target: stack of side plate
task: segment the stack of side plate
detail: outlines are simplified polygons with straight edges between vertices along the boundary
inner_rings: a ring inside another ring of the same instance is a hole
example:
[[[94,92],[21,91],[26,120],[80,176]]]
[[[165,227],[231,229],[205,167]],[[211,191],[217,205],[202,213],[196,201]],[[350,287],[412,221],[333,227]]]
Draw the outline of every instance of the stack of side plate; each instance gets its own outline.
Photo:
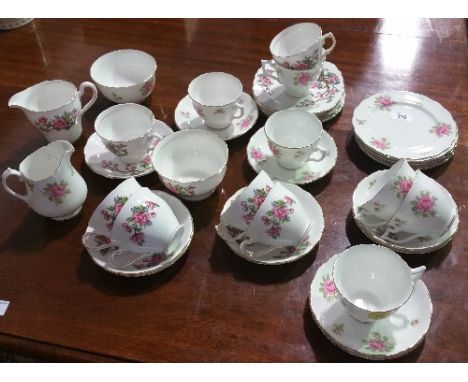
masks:
[[[352,121],[356,141],[361,150],[377,162],[390,167],[400,159],[405,158],[413,168],[428,169],[441,165],[452,157],[456,148],[458,139],[458,127],[451,114],[439,103],[423,95],[402,91],[389,91],[376,94],[363,100],[355,110]]]

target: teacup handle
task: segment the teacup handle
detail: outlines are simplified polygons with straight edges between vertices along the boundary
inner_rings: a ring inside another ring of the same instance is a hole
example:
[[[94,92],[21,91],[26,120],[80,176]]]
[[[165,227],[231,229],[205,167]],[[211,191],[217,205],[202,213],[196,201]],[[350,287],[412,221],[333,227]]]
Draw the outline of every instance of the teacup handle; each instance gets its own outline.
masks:
[[[241,252],[246,255],[252,257],[261,257],[266,255],[278,249],[283,248],[280,246],[272,246],[262,251],[258,252],[255,253],[246,249],[246,246],[250,246],[256,243],[250,239],[246,239],[241,242],[240,247]]]
[[[244,115],[245,109],[243,105],[239,103],[235,104],[235,105],[238,109],[239,112],[240,110],[240,114],[238,115],[234,114],[233,117],[233,119],[239,119],[243,117]]]
[[[276,81],[281,82],[277,75],[272,74],[274,73],[269,73],[267,70],[266,66],[269,65],[276,71],[276,65],[273,60],[261,60],[262,70],[263,74],[268,77],[270,77],[276,80]]]
[[[328,150],[325,150],[317,147],[313,153],[309,156],[308,161],[310,161],[319,162],[323,160],[328,153]],[[320,158],[313,158],[313,156],[317,151],[321,153],[321,154]]]
[[[79,89],[79,97],[81,98],[84,94],[86,88],[88,87],[90,88],[92,92],[92,96],[90,100],[83,106],[82,105],[81,114],[83,114],[94,104],[97,99],[98,92],[96,87],[93,83],[86,81],[85,81],[80,84]]]
[[[329,38],[332,40],[332,45],[327,49],[325,49],[324,55],[326,56],[332,52],[335,47],[336,43],[336,40],[332,32],[329,32],[322,36],[323,45],[325,44],[325,40]]]
[[[29,203],[27,195],[25,195],[19,194],[14,191],[7,185],[7,181],[8,177],[13,176],[14,176],[18,177],[20,181],[24,183],[24,181],[23,177],[19,171],[9,168],[8,168],[3,172],[2,177],[2,184],[5,190],[11,195],[23,201],[29,205]]]
[[[95,232],[86,232],[82,237],[81,241],[84,246],[92,250],[99,250],[103,249],[108,248],[115,245],[109,237],[109,243],[105,243],[98,245],[91,244],[90,240],[95,238],[99,236],[104,236],[106,235],[102,235]]]
[[[416,268],[411,268],[411,270],[412,280],[415,282],[419,280],[424,273],[426,269],[426,267],[425,266],[421,266]]]

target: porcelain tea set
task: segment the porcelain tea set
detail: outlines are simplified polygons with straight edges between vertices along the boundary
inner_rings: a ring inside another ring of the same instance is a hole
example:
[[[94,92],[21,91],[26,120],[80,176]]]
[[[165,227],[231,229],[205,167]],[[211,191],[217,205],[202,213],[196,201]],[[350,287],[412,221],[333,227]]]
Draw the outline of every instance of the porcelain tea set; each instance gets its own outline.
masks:
[[[331,32],[324,34],[316,23],[299,23],[286,28],[274,37],[270,44],[271,60],[261,60],[261,67],[255,74],[251,96],[243,91],[242,83],[233,75],[222,72],[203,73],[188,84],[187,94],[175,108],[175,122],[180,131],[175,132],[141,103],[155,88],[157,62],[150,54],[130,49],[113,51],[98,58],[91,66],[90,74],[95,84],[84,82],[78,88],[64,80],[44,81],[10,97],[9,106],[20,108],[50,143],[34,152],[22,161],[18,171],[9,168],[3,172],[2,183],[7,192],[25,202],[38,214],[57,220],[69,219],[79,214],[87,194],[86,182],[70,164],[73,144],[82,134],[81,117],[96,100],[98,91],[117,104],[101,112],[94,122],[94,130],[84,148],[85,161],[92,171],[108,178],[125,179],[105,197],[92,214],[82,240],[93,261],[108,272],[127,277],[150,275],[169,267],[182,257],[190,245],[194,232],[192,215],[180,200],[201,201],[211,196],[225,177],[229,155],[227,141],[240,137],[254,126],[258,117],[258,108],[268,116],[267,122],[252,135],[246,149],[247,162],[259,174],[252,182],[229,197],[222,210],[216,232],[235,254],[250,262],[266,265],[278,265],[296,261],[310,252],[320,240],[324,227],[322,208],[312,195],[298,186],[316,181],[331,172],[337,160],[337,149],[333,139],[321,124],[340,114],[345,101],[344,80],[338,68],[326,59],[337,43]],[[356,245],[331,258],[318,269],[312,282],[309,301],[313,317],[327,338],[348,353],[371,359],[383,359],[401,356],[419,344],[429,328],[433,306],[428,291],[420,278],[426,267],[411,269],[393,250],[407,254],[427,253],[446,245],[458,230],[458,208],[447,190],[419,170],[440,165],[453,156],[458,137],[457,126],[450,113],[437,102],[416,93],[388,91],[367,98],[354,110],[353,127],[356,141],[363,152],[391,169],[374,172],[359,183],[353,194],[353,215],[357,225],[376,245]],[[155,172],[171,194],[142,187],[134,178]],[[11,175],[26,183],[26,195],[18,194],[6,184]],[[80,99],[88,87],[92,92],[91,100],[82,107]],[[331,40],[331,46],[324,48],[326,40]]]

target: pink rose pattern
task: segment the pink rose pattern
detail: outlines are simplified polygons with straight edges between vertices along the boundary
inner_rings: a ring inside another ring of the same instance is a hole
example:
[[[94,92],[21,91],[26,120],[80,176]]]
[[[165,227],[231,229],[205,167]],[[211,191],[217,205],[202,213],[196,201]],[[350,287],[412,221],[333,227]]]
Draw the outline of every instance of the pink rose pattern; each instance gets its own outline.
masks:
[[[281,151],[274,143],[270,142],[268,142],[268,147],[269,145],[270,150],[274,156],[279,157],[277,158],[281,157]]]
[[[244,232],[244,231],[235,227],[228,225],[226,225],[226,229],[227,229],[229,235],[233,238],[237,237],[240,233]]]
[[[253,121],[253,117],[251,116],[249,116],[241,120],[236,123],[236,126],[240,128],[240,130],[245,130],[251,126]]]
[[[67,183],[64,180],[59,183],[55,182],[53,183],[48,183],[42,192],[48,199],[50,201],[54,202],[57,206],[63,204],[66,195],[71,194],[70,190]]]
[[[327,274],[322,277],[322,280],[320,284],[319,291],[325,299],[329,302],[337,298],[337,290],[335,284],[333,280],[329,274]]]
[[[301,85],[302,86],[309,86],[314,80],[314,79],[310,73],[306,72],[301,72],[297,74],[296,74],[294,78],[293,79],[294,84],[297,86]]]
[[[304,182],[310,182],[316,179],[320,176],[320,173],[312,171],[306,170],[302,172],[301,179]]]
[[[285,68],[297,70],[306,70],[313,69],[317,64],[319,60],[319,49],[315,50],[312,56],[306,56],[301,60],[297,60],[296,62],[290,63],[287,61],[283,62],[282,64]]]
[[[370,144],[375,147],[381,150],[386,150],[390,148],[390,142],[384,137],[380,138],[380,139],[372,137]]]
[[[254,189],[254,195],[246,200],[245,200],[240,203],[242,210],[245,214],[241,217],[244,222],[248,225],[251,223],[255,215],[260,207],[263,203],[271,189],[272,188],[267,185],[262,188]]]
[[[129,198],[128,196],[118,196],[118,195],[114,197],[114,202],[112,205],[108,206],[103,209],[101,209],[101,214],[104,220],[107,222],[106,227],[110,232],[112,229],[117,216]]]
[[[124,223],[122,223],[122,226],[125,231],[131,234],[130,239],[131,241],[140,246],[143,246],[145,239],[144,229],[152,225],[152,219],[156,218],[157,215],[155,209],[160,206],[156,203],[150,201],[146,201],[143,205],[138,205],[131,208],[132,215],[128,217]]]
[[[147,97],[152,91],[154,87],[155,81],[154,76],[153,78],[145,82],[142,86],[140,90],[141,94],[145,97]]]
[[[49,132],[53,130],[57,131],[68,130],[74,125],[76,124],[77,120],[77,109],[74,108],[70,111],[65,111],[61,116],[55,115],[50,121],[46,116],[42,116],[38,118],[38,120],[34,122],[34,125],[44,132]]]
[[[296,203],[295,200],[287,196],[282,199],[275,200],[271,203],[272,209],[267,211],[261,218],[262,222],[269,227],[265,232],[271,237],[275,239],[281,235],[282,225],[290,221],[290,215],[294,214],[294,208],[291,208],[292,205]]]
[[[257,84],[258,85],[262,87],[268,91],[270,86],[274,83],[273,82],[271,78],[267,74],[271,74],[275,71],[274,70],[268,69],[265,71],[268,73],[266,74],[260,73],[256,75],[256,79],[255,80]]]
[[[436,208],[436,203],[437,197],[431,196],[429,191],[421,191],[419,196],[418,196],[413,200],[411,202],[413,214],[417,216],[428,217],[433,217],[436,213],[435,206]]]
[[[434,134],[438,137],[442,137],[450,135],[452,132],[451,126],[448,124],[440,122],[438,122],[436,126],[435,126],[430,129],[430,133]]]
[[[387,95],[383,95],[375,98],[374,103],[377,106],[382,110],[391,111],[391,107],[394,103],[391,97]]]
[[[152,256],[145,258],[140,262],[134,263],[133,266],[134,268],[139,270],[148,268],[156,266],[168,259],[168,256],[162,253],[153,253]]]
[[[178,195],[180,195],[184,197],[192,197],[194,194],[195,187],[193,186],[183,186],[176,184],[174,184],[168,181],[164,181],[165,186],[172,192]]]
[[[266,159],[265,155],[261,150],[260,148],[256,147],[251,147],[250,152],[250,156],[258,163],[260,163],[266,161]]]
[[[365,349],[374,353],[384,353],[392,351],[395,347],[395,343],[390,341],[390,340],[387,336],[383,336],[379,331],[374,331],[376,332],[372,332],[368,338],[362,341]]]
[[[396,192],[397,198],[400,199],[404,197],[409,191],[413,184],[413,179],[410,177],[402,176],[398,176],[396,180],[394,182],[392,188],[393,191]]]

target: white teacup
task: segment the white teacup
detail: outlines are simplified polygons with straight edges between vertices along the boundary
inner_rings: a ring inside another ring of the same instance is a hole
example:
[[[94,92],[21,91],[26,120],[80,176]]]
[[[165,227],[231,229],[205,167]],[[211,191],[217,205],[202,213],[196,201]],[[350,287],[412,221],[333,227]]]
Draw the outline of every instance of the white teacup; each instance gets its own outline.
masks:
[[[239,102],[243,89],[242,84],[239,79],[230,74],[222,72],[209,72],[201,75],[192,80],[188,88],[188,93],[195,109],[207,126],[216,129],[223,129],[227,127],[232,123],[233,119],[237,119],[242,117],[244,113],[244,106]]]
[[[271,179],[265,171],[261,171],[257,177],[248,185],[232,203],[229,207],[221,216],[221,224],[229,225],[238,229],[245,231],[253,220],[257,212],[267,197],[274,185]]]
[[[100,137],[107,149],[120,158],[124,163],[135,163],[141,161],[148,151],[149,147],[155,136],[162,140],[162,137],[153,132],[153,126],[155,119],[151,110],[139,104],[128,103],[113,106],[100,113],[96,119],[95,124],[95,130],[98,136]]]
[[[181,198],[192,201],[198,201],[208,198],[215,190],[224,177],[226,171],[228,158],[228,147],[226,142],[213,133],[200,129],[188,129],[176,132],[164,138],[155,148],[152,158],[152,163],[161,180],[167,188]]]
[[[177,249],[184,232],[184,228],[179,222],[168,204],[161,198],[146,188],[137,189],[123,206],[116,217],[110,234],[110,238],[100,245],[89,245],[89,239],[94,234],[89,234],[85,241],[85,246],[96,250],[118,246],[119,249],[113,248],[110,253],[109,263],[117,267],[125,267],[152,253],[163,253],[169,256]],[[136,255],[128,261],[128,255],[122,256],[125,251],[129,251]],[[119,257],[125,258],[122,264]]]
[[[320,76],[321,70],[323,65],[323,61],[321,61],[311,69],[304,69],[296,70],[287,68],[280,65],[273,60],[261,60],[263,75],[274,79],[283,85],[286,93],[292,97],[297,98],[303,97],[309,94],[312,83]]]
[[[419,169],[415,173],[415,179],[411,188],[402,202],[400,207],[396,213],[388,223],[386,230],[381,237],[388,241],[398,243],[403,243],[412,240],[417,237],[426,236],[439,236],[446,232],[451,226],[455,220],[457,207],[455,203],[447,190],[434,180],[423,173]],[[401,235],[402,231],[407,234]]]
[[[316,116],[307,112],[298,110],[283,110],[275,113],[269,117],[265,125],[264,130],[270,150],[280,165],[287,169],[297,169],[303,166],[306,162],[311,161],[317,162],[322,160],[327,155],[328,151],[317,147],[323,132],[322,124]]]
[[[323,35],[320,26],[314,23],[307,22],[305,23],[297,23],[286,28],[276,35],[270,43],[270,51],[274,60],[284,67],[288,67],[294,69],[313,69],[321,62],[325,60],[326,56],[335,48],[336,41],[332,33],[330,32]],[[332,39],[332,45],[327,49],[323,49],[324,43],[327,38]]]
[[[371,186],[361,201],[359,201],[359,212],[358,219],[363,220],[363,223],[370,227],[384,225],[393,217],[399,208],[403,200],[412,187],[416,174],[405,159],[401,159],[396,163],[381,177]],[[383,221],[371,225],[365,221],[365,215],[371,215]]]
[[[247,255],[262,256],[278,248],[294,245],[299,243],[310,226],[311,222],[295,195],[279,183],[276,183],[257,211],[245,234],[246,239],[240,244],[240,250]],[[249,250],[249,246],[259,243],[269,246],[266,250],[254,253]]]
[[[405,304],[413,293],[414,283],[421,277],[425,270],[425,265],[412,270],[399,255],[387,248],[375,245],[364,244],[350,247],[337,257],[333,269],[333,279],[341,301],[347,311],[352,317],[361,322],[370,322],[387,317],[396,311]]]

